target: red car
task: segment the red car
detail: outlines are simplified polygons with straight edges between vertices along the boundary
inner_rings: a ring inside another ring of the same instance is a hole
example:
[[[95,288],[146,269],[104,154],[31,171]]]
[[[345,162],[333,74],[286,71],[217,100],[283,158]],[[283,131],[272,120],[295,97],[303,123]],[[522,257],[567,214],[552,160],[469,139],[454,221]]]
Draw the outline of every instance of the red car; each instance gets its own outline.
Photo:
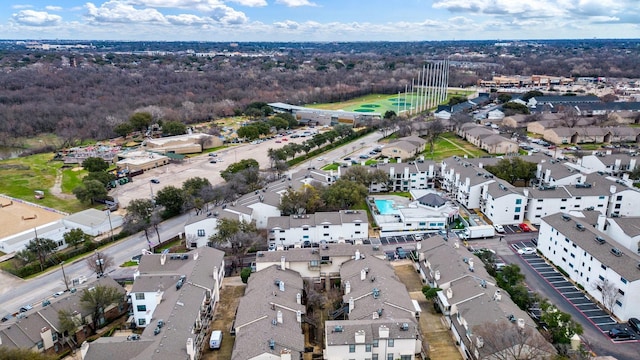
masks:
[[[520,222],[519,227],[523,232],[530,232],[531,230],[529,226],[525,223],[521,223]]]
[[[282,138],[282,141],[286,141],[285,142],[289,140],[286,138]]]

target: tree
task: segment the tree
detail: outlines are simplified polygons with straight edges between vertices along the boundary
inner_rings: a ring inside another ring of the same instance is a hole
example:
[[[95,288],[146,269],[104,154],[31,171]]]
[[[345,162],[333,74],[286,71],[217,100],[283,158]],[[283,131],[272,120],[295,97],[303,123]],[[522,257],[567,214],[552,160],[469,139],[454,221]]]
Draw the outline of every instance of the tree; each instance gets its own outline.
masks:
[[[85,203],[88,202],[94,204],[95,199],[104,199],[108,193],[104,185],[100,181],[96,180],[86,180],[88,181],[83,181],[82,185],[75,188],[72,191],[78,200]]]
[[[513,184],[517,181],[521,180],[528,184],[535,176],[537,169],[537,164],[523,160],[518,157],[516,157],[502,159],[492,166],[486,164],[485,169],[494,175]]]
[[[293,128],[297,126],[298,125],[298,121],[296,119],[292,114],[288,113],[280,113],[273,116],[275,117],[283,119],[288,122],[288,128]]]
[[[383,118],[391,120],[396,118],[397,116],[396,112],[392,110],[387,110],[384,114]]]
[[[317,188],[310,185],[303,185],[299,191],[292,189],[288,189],[287,192],[282,195],[281,201],[279,208],[283,215],[291,215],[310,214],[320,210],[324,205],[320,193]]]
[[[46,238],[37,238],[31,240],[26,246],[25,250],[34,255],[34,256],[38,261],[40,265],[41,270],[44,270],[48,256],[55,252],[58,246],[56,242],[50,239]]]
[[[530,99],[535,97],[539,97],[545,95],[540,91],[536,90],[532,90],[525,93],[520,99],[526,102]]]
[[[447,104],[450,106],[454,106],[454,105],[466,102],[468,100],[466,96],[460,95],[455,95],[450,98]]]
[[[153,117],[151,113],[147,112],[135,112],[129,119],[129,121],[134,130],[142,131],[146,131],[152,123]]]
[[[93,255],[90,256],[85,260],[88,267],[100,277],[106,273],[107,273],[107,270],[115,265],[113,257],[101,252],[96,251]]]
[[[166,219],[180,214],[183,212],[185,201],[185,194],[183,190],[170,185],[171,186],[166,186],[157,192],[155,199],[157,205],[165,207],[162,216]]]
[[[221,172],[221,176],[225,181],[229,181],[232,177],[232,175],[246,169],[253,167],[257,169],[259,168],[258,162],[254,159],[244,159],[240,161],[229,165],[226,169]]]
[[[437,293],[443,289],[437,288],[433,288],[428,285],[426,285],[422,287],[422,292],[428,301],[432,301],[437,297]]]
[[[615,305],[621,295],[618,288],[616,286],[606,278],[602,280],[599,279],[593,282],[591,286],[595,290],[600,291],[601,295],[601,302],[605,308],[607,310],[612,313]]]
[[[424,137],[427,141],[429,145],[429,151],[433,156],[434,144],[438,138],[445,130],[444,126],[440,119],[435,120],[427,123],[427,131]]]
[[[501,103],[505,103],[509,102],[512,98],[511,94],[503,93],[499,95],[498,96],[498,101]]]
[[[245,285],[248,281],[248,277],[249,278],[252,272],[251,268],[250,267],[246,267],[242,269],[240,274],[241,278],[241,280]]]
[[[472,346],[486,356],[480,356],[483,358],[489,358],[497,360],[511,360],[515,359],[526,360],[549,359],[556,352],[553,348],[535,328],[525,324],[522,328],[519,324],[511,323],[503,320],[498,322],[488,322],[473,328],[472,332],[475,337]]]
[[[213,189],[211,184],[207,178],[194,177],[186,180],[183,184],[182,189],[185,195],[186,201],[189,207],[192,207],[196,209],[196,215],[199,215],[206,204],[213,200]]]
[[[81,321],[78,316],[69,311],[70,310],[62,309],[58,311],[59,329],[58,329],[63,338],[63,343],[67,343],[70,347],[77,346],[75,335],[78,328],[81,324]]]
[[[576,334],[580,335],[583,331],[582,327],[580,324],[573,321],[570,315],[559,310],[552,304],[545,299],[540,304],[541,311],[542,311],[540,319],[543,322],[547,325],[547,331],[551,340],[554,345],[561,344],[569,344],[573,335]]]
[[[506,103],[502,106],[504,113],[505,111],[505,115],[522,114],[529,114],[530,112],[529,108],[526,105],[522,104],[512,101]]]
[[[87,311],[91,311],[92,326],[93,332],[96,333],[99,325],[101,326],[104,322],[104,310],[110,305],[120,303],[124,298],[122,293],[116,287],[101,285],[96,285],[96,286],[83,290],[80,300],[81,306]]]
[[[105,171],[109,168],[109,164],[104,160],[102,158],[96,157],[87,157],[82,163],[82,167],[86,170],[90,172],[100,172]]]
[[[104,171],[100,171],[98,172],[91,172],[85,176],[82,180],[84,182],[91,180],[99,181],[103,186],[107,187],[111,181],[112,181],[116,180],[116,176],[113,173]]]
[[[145,236],[149,245],[149,251],[151,248],[148,232],[151,225],[150,220],[155,207],[153,202],[149,199],[133,199],[126,208],[127,211],[123,220],[123,229],[131,234],[140,231],[144,231]]]
[[[341,178],[332,185],[326,188],[322,196],[323,199],[328,209],[334,210],[343,209],[348,209],[364,200],[369,190],[365,186],[354,181],[346,180]]]
[[[640,180],[640,166],[636,166],[629,174],[630,179],[636,180]]]
[[[29,349],[19,348],[10,348],[6,346],[2,346],[0,349],[0,359],[7,360],[53,360],[57,358],[57,356],[50,355],[43,353],[37,352]]]
[[[113,128],[114,134],[115,132],[118,136],[125,137],[134,130],[133,126],[129,123],[125,122],[118,124]]]
[[[165,136],[172,136],[185,134],[187,133],[187,129],[186,125],[181,122],[177,121],[169,121],[162,124],[162,134]]]
[[[79,228],[74,228],[64,234],[63,237],[64,241],[67,245],[72,246],[77,249],[80,244],[87,242],[91,240],[91,236],[85,233]]]

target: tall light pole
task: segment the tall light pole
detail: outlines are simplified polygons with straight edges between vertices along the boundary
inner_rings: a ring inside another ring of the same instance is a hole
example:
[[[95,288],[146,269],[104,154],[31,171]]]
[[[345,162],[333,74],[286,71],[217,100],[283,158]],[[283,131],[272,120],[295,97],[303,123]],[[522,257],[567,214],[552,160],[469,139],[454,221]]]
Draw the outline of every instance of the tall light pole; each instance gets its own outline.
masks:
[[[64,281],[65,285],[67,291],[70,291],[68,284],[68,283],[64,269],[64,261],[61,261],[60,263],[62,271]]]
[[[113,231],[112,224],[110,216],[110,209],[107,209],[106,212],[107,212],[110,228],[110,237],[112,243],[114,240],[113,235]]]

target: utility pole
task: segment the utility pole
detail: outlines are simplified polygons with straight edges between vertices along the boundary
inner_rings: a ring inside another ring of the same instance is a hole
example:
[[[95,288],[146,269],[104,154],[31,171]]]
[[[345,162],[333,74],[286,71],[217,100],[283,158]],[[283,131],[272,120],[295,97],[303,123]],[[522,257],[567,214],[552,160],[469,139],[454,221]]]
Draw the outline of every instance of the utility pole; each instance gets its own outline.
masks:
[[[60,265],[61,265],[62,272],[65,285],[67,291],[70,291],[68,284],[68,283],[64,269],[64,261],[61,261]]]
[[[98,265],[100,270],[97,277],[99,278],[103,276],[104,275],[103,266],[104,260],[100,257],[100,253],[96,250],[95,252],[97,256],[96,261],[96,265]]]
[[[107,212],[110,228],[110,237],[112,243],[114,241],[113,234],[113,229],[111,220],[110,215],[110,209],[107,209],[106,212]]]

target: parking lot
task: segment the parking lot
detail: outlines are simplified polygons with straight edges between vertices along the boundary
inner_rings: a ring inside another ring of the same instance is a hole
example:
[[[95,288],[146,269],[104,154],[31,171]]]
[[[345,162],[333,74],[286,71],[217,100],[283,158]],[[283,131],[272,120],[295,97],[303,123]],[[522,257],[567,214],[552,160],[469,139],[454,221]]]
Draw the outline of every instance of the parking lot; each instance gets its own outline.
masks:
[[[518,225],[503,225],[504,231],[504,235],[512,234],[523,233],[523,232],[519,227]],[[534,233],[538,230],[538,229],[530,225],[527,225],[530,227],[531,231],[529,232]]]
[[[380,245],[394,245],[401,246],[401,245],[414,243],[422,239],[426,239],[438,235],[444,235],[444,232],[439,233],[444,230],[420,233],[412,234],[389,236],[380,236]],[[449,231],[447,235],[448,238],[454,238],[457,236],[454,231]]]
[[[549,284],[567,301],[577,309],[594,325],[605,335],[610,330],[619,324],[602,309],[600,305],[590,299],[579,289],[569,281],[559,272],[555,269],[537,254],[533,254],[529,255],[520,254],[518,255],[541,277]],[[532,241],[519,241],[515,242],[510,242],[511,247],[517,254],[517,250],[526,247],[537,247]],[[640,340],[640,334],[636,334],[636,342]],[[630,340],[621,340],[625,342]]]

